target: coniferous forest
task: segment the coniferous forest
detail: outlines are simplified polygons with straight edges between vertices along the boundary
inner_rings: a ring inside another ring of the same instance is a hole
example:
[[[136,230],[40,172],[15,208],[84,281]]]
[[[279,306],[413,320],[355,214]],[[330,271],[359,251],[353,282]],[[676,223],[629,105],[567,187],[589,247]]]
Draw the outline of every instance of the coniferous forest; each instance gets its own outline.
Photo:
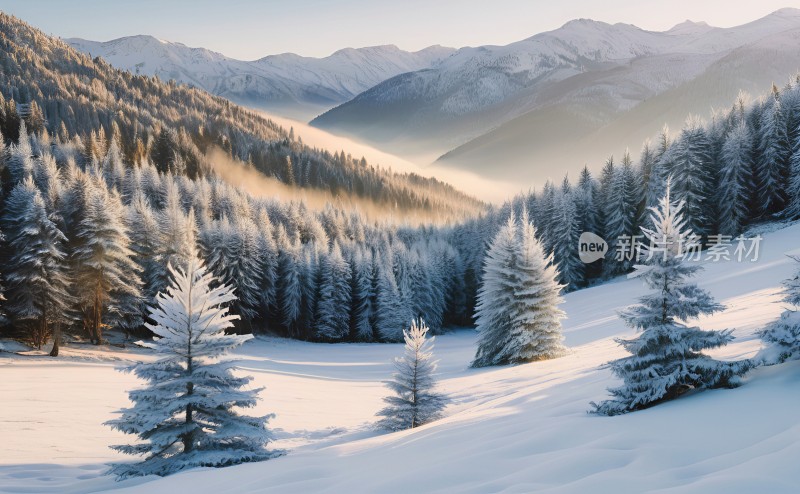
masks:
[[[0,80],[0,128],[3,134],[2,167],[2,213],[5,334],[26,337],[40,347],[58,330],[101,342],[105,328],[119,328],[131,334],[144,335],[145,309],[167,285],[167,263],[180,267],[195,241],[213,274],[235,287],[238,298],[232,310],[242,317],[235,328],[242,333],[264,331],[315,341],[403,341],[402,329],[412,318],[424,317],[432,332],[472,322],[486,247],[511,213],[529,214],[543,247],[558,268],[558,281],[570,291],[631,270],[633,261],[608,255],[602,263],[581,264],[576,246],[581,231],[595,232],[613,244],[617,238],[636,235],[647,222],[646,210],[662,198],[667,177],[671,177],[673,198],[685,202],[687,225],[708,243],[718,242],[721,234],[732,237],[759,220],[800,217],[800,86],[796,79],[751,101],[743,94],[727,110],[714,113],[707,122],[690,116],[678,133],[665,128],[654,142],[644,142],[637,160],[626,150],[620,158],[608,157],[598,175],[586,167],[577,179],[546,184],[499,207],[484,206],[434,179],[392,173],[344,155],[308,148],[277,125],[231,103],[192,88],[115,70],[99,59],[94,60],[4,14],[0,18],[3,69]],[[357,212],[332,205],[315,212],[301,201],[285,202],[250,197],[216,177],[204,152],[212,145],[287,185],[347,192],[407,210],[419,209],[461,215],[462,220],[413,227],[385,220],[371,222]],[[38,269],[46,269],[45,284]]]

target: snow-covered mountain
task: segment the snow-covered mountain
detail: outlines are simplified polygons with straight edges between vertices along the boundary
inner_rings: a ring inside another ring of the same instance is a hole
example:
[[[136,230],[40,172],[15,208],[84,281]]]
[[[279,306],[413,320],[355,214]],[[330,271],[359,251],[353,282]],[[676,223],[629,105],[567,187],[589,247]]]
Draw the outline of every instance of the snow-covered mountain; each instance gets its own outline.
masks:
[[[800,67],[800,53],[797,49],[800,32],[800,9],[783,9],[756,21],[734,28],[716,28],[703,23],[684,22],[665,32],[650,32],[628,24],[609,24],[583,19],[571,21],[560,28],[505,46],[488,46],[461,49],[435,67],[393,77],[313,120],[312,125],[367,140],[396,153],[447,152],[440,161],[479,173],[540,180],[552,174],[560,176],[569,162],[578,167],[614,152],[620,154],[627,145],[637,149],[643,139],[654,134],[666,122],[677,128],[689,112],[730,105],[740,89],[763,94],[773,81],[781,84]]]
[[[240,61],[203,48],[192,48],[179,43],[160,40],[151,36],[141,35],[100,42],[75,38],[64,40],[80,51],[101,57],[117,68],[147,75],[156,75],[165,80],[171,79],[193,85],[240,103],[265,109],[278,110],[288,116],[299,117],[313,116],[340,103],[381,82],[398,74],[432,67],[453,53],[455,49],[435,46],[415,52],[404,51],[393,45],[378,46],[356,49],[348,48],[340,50],[325,58],[304,57],[290,53],[269,56],[253,61]]]

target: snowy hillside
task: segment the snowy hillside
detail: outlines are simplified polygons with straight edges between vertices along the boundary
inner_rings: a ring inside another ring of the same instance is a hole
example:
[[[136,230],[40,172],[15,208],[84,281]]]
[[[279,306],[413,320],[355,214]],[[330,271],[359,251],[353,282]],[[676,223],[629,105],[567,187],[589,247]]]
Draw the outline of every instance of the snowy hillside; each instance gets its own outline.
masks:
[[[406,52],[392,45],[340,50],[325,58],[304,57],[291,53],[269,56],[253,61],[240,61],[203,48],[191,48],[179,43],[160,40],[151,36],[141,35],[100,42],[75,38],[65,40],[79,51],[103,58],[115,67],[150,76],[157,75],[163,80],[171,79],[190,84],[238,102],[265,109],[279,110],[284,114],[298,118],[311,116],[350,99],[355,95],[397,74],[432,67],[452,53],[453,49],[433,45],[417,52]]]
[[[2,409],[0,427],[0,492],[405,492],[412,486],[415,492],[635,492],[668,490],[672,492],[795,492],[795,462],[800,453],[800,430],[796,417],[800,368],[797,362],[754,370],[739,389],[703,392],[631,414],[611,418],[588,415],[589,402],[607,397],[605,388],[615,383],[604,363],[624,354],[612,338],[631,334],[614,314],[642,293],[640,280],[619,280],[566,295],[565,336],[572,353],[564,358],[518,366],[477,369],[466,368],[474,353],[475,334],[468,329],[437,337],[435,352],[440,361],[441,388],[454,398],[442,421],[396,434],[377,434],[370,426],[386,392],[380,383],[391,374],[390,359],[403,351],[400,345],[341,344],[332,346],[271,338],[248,342],[236,352],[241,373],[255,376],[254,386],[267,386],[257,412],[276,412],[277,446],[288,449],[287,456],[265,462],[220,469],[193,470],[166,478],[147,478],[118,482],[102,474],[105,462],[119,459],[107,446],[125,439],[101,424],[127,401],[125,391],[136,385],[134,377],[113,371],[116,366],[153,357],[142,350],[96,349],[75,345],[62,348],[64,359],[0,353]],[[786,254],[800,254],[800,223],[770,232],[764,228],[758,262],[707,262],[697,281],[728,309],[700,322],[707,329],[735,328],[736,341],[714,354],[716,358],[737,359],[752,356],[761,345],[753,333],[781,313],[780,283],[794,268]],[[4,340],[7,350],[19,350],[19,345]]]
[[[560,28],[510,45],[463,48],[434,68],[401,75],[384,82],[312,121],[312,125],[365,139],[398,154],[418,152],[417,146],[443,153],[442,163],[485,174],[491,161],[491,176],[518,177],[522,172],[528,180],[543,181],[553,169],[543,164],[556,159],[574,162],[576,167],[611,152],[619,153],[627,146],[638,147],[644,138],[652,136],[666,122],[678,127],[689,112],[705,114],[713,107],[728,107],[741,88],[754,93],[765,92],[774,80],[780,84],[800,66],[796,50],[762,46],[765,39],[780,38],[792,46],[800,29],[800,10],[784,9],[751,23],[731,28],[718,28],[686,21],[665,32],[649,32],[628,24],[610,24],[583,19],[572,21]],[[720,62],[735,66],[734,71],[721,73],[717,69]],[[739,57],[745,48],[759,52],[757,57]],[[688,98],[680,88],[693,83],[692,97]],[[630,113],[641,105],[649,105],[637,114]]]

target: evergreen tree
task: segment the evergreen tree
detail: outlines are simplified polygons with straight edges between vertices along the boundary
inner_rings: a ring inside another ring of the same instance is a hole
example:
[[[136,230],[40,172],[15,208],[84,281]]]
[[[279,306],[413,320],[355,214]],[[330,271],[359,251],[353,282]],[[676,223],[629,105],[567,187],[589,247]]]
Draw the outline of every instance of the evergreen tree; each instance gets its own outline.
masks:
[[[163,287],[161,280],[163,272],[158,255],[161,239],[161,231],[157,216],[150,206],[149,202],[142,192],[134,192],[130,204],[127,210],[128,215],[127,222],[128,231],[130,232],[131,248],[134,254],[133,260],[140,266],[143,285],[143,302],[152,303],[155,299],[157,294]]]
[[[273,233],[273,227],[270,218],[265,210],[261,209],[258,214],[257,219],[257,224],[259,237],[258,241],[260,269],[262,275],[261,294],[261,313],[263,317],[267,318],[276,312],[278,305],[277,294],[278,252]]]
[[[353,338],[357,340],[368,341],[372,340],[374,336],[372,321],[374,315],[373,296],[373,283],[372,254],[370,250],[358,251],[354,255],[353,269],[351,281],[352,285],[351,296],[352,309],[351,320]]]
[[[350,267],[342,256],[338,242],[334,242],[330,252],[323,257],[321,265],[321,274],[319,298],[317,306],[316,329],[316,337],[321,340],[336,341],[345,339],[350,333],[350,315],[349,310],[351,303],[351,291],[350,287],[351,277]]]
[[[659,208],[653,208],[652,229],[641,228],[650,243],[644,253],[646,265],[638,266],[635,275],[641,277],[647,286],[656,291],[640,298],[640,303],[623,311],[620,315],[627,325],[642,332],[637,338],[617,340],[631,355],[610,363],[612,372],[624,381],[622,386],[610,389],[613,399],[598,404],[592,403],[595,412],[604,415],[615,415],[646,408],[662,401],[674,398],[691,389],[738,386],[739,378],[752,367],[749,361],[724,362],[715,360],[700,352],[724,345],[733,339],[730,331],[707,331],[684,325],[681,321],[720,311],[724,307],[714,302],[710,294],[684,279],[695,274],[701,267],[684,262],[684,248],[692,242],[693,235],[682,215],[683,203],[672,204],[669,183]]]
[[[301,315],[302,305],[301,266],[300,247],[298,242],[290,242],[284,228],[281,224],[278,229],[277,243],[279,248],[278,267],[278,277],[279,283],[277,292],[280,309],[281,322],[286,329],[288,334],[295,337],[299,335],[299,320]]]
[[[146,457],[140,463],[118,463],[110,471],[121,477],[148,475],[164,476],[193,467],[218,467],[268,459],[277,454],[264,448],[273,437],[265,425],[271,416],[253,417],[239,415],[234,409],[255,407],[260,389],[242,389],[250,383],[251,377],[235,377],[227,363],[220,360],[227,352],[248,340],[251,336],[229,335],[224,332],[238,316],[229,314],[225,306],[235,299],[232,288],[224,284],[218,284],[192,251],[186,270],[169,266],[172,282],[165,292],[159,294],[157,307],[151,309],[150,317],[155,323],[147,326],[157,336],[150,342],[139,342],[163,357],[154,362],[138,364],[131,369],[139,378],[147,382],[148,386],[128,393],[133,406],[123,410],[119,418],[106,422],[109,426],[124,433],[137,435],[141,442],[135,445],[121,445],[112,447],[123,453]]]
[[[29,176],[25,181],[16,186],[7,201],[4,222],[8,236],[11,255],[5,270],[9,297],[7,308],[15,322],[29,325],[32,339],[40,349],[54,326],[52,356],[58,356],[61,324],[65,323],[70,301],[66,257],[63,246],[67,239],[51,218],[41,194]]]
[[[257,228],[249,217],[237,217],[233,223],[224,217],[212,225],[214,232],[211,243],[207,247],[208,251],[207,256],[209,267],[213,274],[224,283],[233,286],[237,295],[237,300],[233,302],[232,309],[240,315],[243,323],[241,328],[246,332],[252,332],[251,324],[256,315],[262,300],[262,275],[259,254],[259,241]]]
[[[657,206],[664,193],[668,171],[672,168],[674,154],[677,148],[671,140],[670,135],[669,127],[665,124],[660,134],[657,148],[656,148],[653,165],[648,176],[645,193],[645,204],[647,208]]]
[[[611,180],[605,205],[605,237],[610,245],[615,245],[620,241],[632,238],[638,226],[638,210],[641,197],[641,182],[631,161],[630,154],[626,151],[621,164],[613,169]],[[611,276],[628,271],[633,263],[629,256],[623,256],[622,260],[609,257],[604,261],[604,269],[606,276]]]
[[[21,121],[19,127],[19,137],[16,145],[12,144],[9,151],[9,157],[6,165],[11,177],[11,183],[15,185],[20,182],[32,173],[34,168],[34,161],[33,152],[24,121]]]
[[[598,230],[598,217],[596,207],[595,198],[597,194],[597,185],[588,168],[588,166],[584,166],[579,178],[578,185],[576,189],[575,200],[579,226],[582,232],[589,232],[596,233]]]
[[[578,216],[576,203],[572,192],[560,192],[556,194],[555,220],[552,228],[553,242],[553,256],[558,268],[558,281],[568,290],[576,289],[583,284],[584,265],[579,258],[578,242],[582,230]]]
[[[773,87],[773,93],[766,103],[760,121],[760,130],[758,144],[758,157],[756,164],[758,183],[759,204],[764,214],[771,214],[780,211],[785,204],[787,165],[789,154],[788,137],[777,87]]]
[[[723,166],[719,185],[720,233],[724,235],[736,235],[740,233],[748,218],[748,206],[751,193],[754,188],[751,172],[752,168],[751,155],[752,143],[748,128],[743,121],[732,129],[725,140],[722,150],[721,159]]]
[[[697,118],[689,118],[681,132],[680,139],[675,145],[671,169],[667,170],[672,178],[672,193],[676,201],[683,202],[686,221],[686,227],[697,235],[704,236],[710,232],[713,217],[710,200],[713,196],[714,185],[713,180],[709,173],[710,151],[710,144],[705,130]]]
[[[127,296],[140,297],[139,268],[132,259],[134,254],[129,247],[130,241],[123,223],[123,207],[118,195],[109,193],[103,186],[94,186],[88,193],[82,218],[77,228],[77,236],[81,242],[73,253],[75,264],[75,274],[74,285],[84,314],[84,318],[91,340],[94,344],[101,344],[104,325],[103,318],[110,312],[119,313],[121,308],[120,304]]]
[[[377,423],[379,427],[392,431],[397,431],[417,427],[439,418],[446,403],[445,396],[435,391],[436,382],[433,375],[436,369],[437,362],[433,360],[433,347],[435,337],[426,338],[429,329],[422,319],[412,321],[410,330],[403,330],[405,345],[404,357],[395,359],[396,374],[385,384],[396,394],[384,398],[387,406],[376,414],[384,418]]]
[[[487,253],[476,309],[476,326],[480,333],[476,355],[472,365],[476,367],[521,363],[558,357],[565,353],[560,321],[565,315],[557,306],[562,300],[560,296],[561,287],[556,281],[559,272],[552,263],[552,256],[546,256],[542,247],[535,235],[535,230],[525,214],[521,227],[512,215],[505,226],[498,232]]]
[[[405,315],[410,314],[409,308],[403,306],[399,289],[394,274],[389,255],[392,251],[388,248],[384,253],[375,256],[375,261],[378,266],[377,276],[376,311],[376,318],[375,325],[377,334],[381,340],[390,342],[401,341]]]
[[[761,338],[767,345],[765,349],[761,351],[757,358],[768,364],[780,363],[789,360],[800,359],[800,267],[794,276],[784,282],[784,296],[783,301],[789,306],[776,321],[769,324],[761,333]],[[800,263],[800,257],[793,257],[794,260]]]

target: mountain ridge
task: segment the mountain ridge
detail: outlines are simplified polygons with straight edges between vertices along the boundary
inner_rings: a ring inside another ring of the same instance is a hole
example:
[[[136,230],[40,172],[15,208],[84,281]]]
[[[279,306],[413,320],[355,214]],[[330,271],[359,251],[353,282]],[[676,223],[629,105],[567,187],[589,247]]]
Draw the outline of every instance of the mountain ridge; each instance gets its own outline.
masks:
[[[720,28],[697,23],[681,23],[664,32],[647,31],[627,24],[611,24],[589,20],[573,20],[556,29],[502,47],[482,47],[458,51],[434,68],[395,76],[316,118],[311,125],[359,139],[404,156],[416,145],[424,147],[427,153],[440,155],[439,163],[494,176],[511,177],[521,168],[525,178],[540,182],[548,177],[541,172],[542,164],[557,158],[554,147],[541,152],[526,145],[533,141],[542,149],[551,147],[551,128],[559,128],[558,136],[584,141],[637,106],[659,95],[694,80],[735,49],[800,28],[800,9],[782,9],[755,21],[731,28]],[[781,55],[770,59],[766,51],[764,60],[751,60],[742,74],[736,74],[745,89],[760,93],[773,74],[790,74],[800,67],[800,57],[795,61]],[[596,155],[614,149],[619,153],[628,145],[639,145],[641,134],[626,132],[610,147],[562,156],[579,167]],[[529,113],[536,124],[507,134],[501,143],[475,155],[488,135],[499,132],[503,126]],[[646,136],[654,135],[666,121],[677,127],[683,122],[655,116],[661,122],[648,128]],[[733,101],[738,90],[698,107],[707,108]],[[681,113],[697,113],[698,105],[678,104]],[[511,155],[498,152],[499,147],[518,148],[519,152]],[[485,162],[496,163],[487,169]],[[584,80],[584,86],[572,87]]]
[[[162,40],[149,35],[134,35],[101,42],[75,38],[63,40],[81,52],[101,57],[115,67],[136,73],[189,84],[246,105],[269,110],[277,109],[288,116],[309,118],[330,107],[347,100],[366,89],[394,75],[431,66],[450,55],[455,50],[435,45],[413,52],[404,51],[394,45],[383,45],[360,48],[343,48],[324,58],[306,57],[292,53],[269,55],[250,61],[238,60],[205,48],[188,46],[182,43]]]

